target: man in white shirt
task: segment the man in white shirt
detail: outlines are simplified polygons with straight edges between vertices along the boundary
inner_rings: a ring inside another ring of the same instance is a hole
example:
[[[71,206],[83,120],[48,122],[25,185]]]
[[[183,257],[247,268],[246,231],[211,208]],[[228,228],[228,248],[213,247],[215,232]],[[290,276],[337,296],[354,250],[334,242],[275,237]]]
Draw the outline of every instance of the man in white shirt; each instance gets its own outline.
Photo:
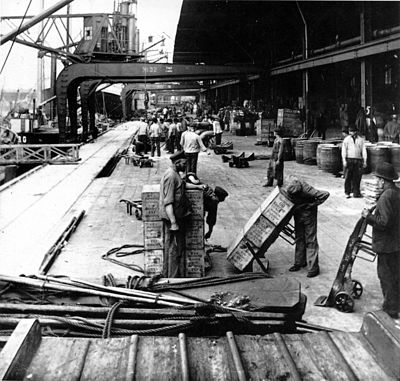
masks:
[[[350,193],[353,193],[353,197],[358,198],[362,197],[360,190],[360,184],[362,176],[362,171],[367,165],[367,153],[363,138],[358,135],[356,127],[352,124],[349,128],[349,135],[343,140],[342,149],[342,155],[343,167],[345,178],[345,182],[344,187],[346,198],[351,198]]]
[[[184,152],[185,152],[185,157],[187,161],[187,172],[191,172],[197,175],[197,165],[198,157],[200,150],[207,152],[209,154],[208,149],[204,145],[199,135],[194,132],[194,125],[189,125],[188,130],[182,134],[180,143]]]
[[[151,144],[151,155],[153,158],[155,150],[157,150],[157,156],[159,157],[161,156],[160,147],[160,146],[161,127],[158,123],[157,118],[153,118],[152,123],[150,126],[149,131],[150,140]]]

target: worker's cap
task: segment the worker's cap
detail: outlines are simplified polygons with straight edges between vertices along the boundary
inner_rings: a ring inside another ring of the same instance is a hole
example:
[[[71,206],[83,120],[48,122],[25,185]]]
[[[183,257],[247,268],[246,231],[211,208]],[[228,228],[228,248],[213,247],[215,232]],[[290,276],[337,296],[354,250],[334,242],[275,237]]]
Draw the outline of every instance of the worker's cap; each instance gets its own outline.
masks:
[[[228,196],[228,192],[224,189],[222,187],[216,186],[214,190],[214,192],[219,199],[223,200]]]
[[[176,152],[170,156],[170,159],[173,163],[180,159],[185,159],[185,154],[183,150]]]
[[[372,174],[378,177],[391,181],[397,180],[399,177],[393,165],[389,163],[385,162],[378,164],[375,170]]]
[[[348,130],[351,131],[357,131],[357,127],[353,124],[349,126]]]
[[[301,182],[297,179],[292,179],[288,186],[286,188],[287,193],[292,196],[293,196],[301,192],[302,190],[302,186]]]

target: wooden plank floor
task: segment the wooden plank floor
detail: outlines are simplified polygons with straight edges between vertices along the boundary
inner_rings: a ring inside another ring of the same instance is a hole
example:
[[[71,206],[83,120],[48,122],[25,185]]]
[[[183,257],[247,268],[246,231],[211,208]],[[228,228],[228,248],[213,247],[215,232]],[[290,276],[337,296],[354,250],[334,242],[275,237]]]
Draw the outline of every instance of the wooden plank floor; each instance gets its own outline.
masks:
[[[100,137],[96,143],[82,146],[80,152],[81,161],[74,165],[48,165],[20,182],[0,192],[0,240],[2,267],[1,273],[13,274],[30,273],[36,272],[43,258],[43,254],[53,245],[56,239],[67,225],[75,212],[72,207],[85,191],[99,172],[118,149],[128,144],[132,132],[123,128],[117,128]]]
[[[51,269],[50,274],[62,274],[94,280],[100,282],[103,275],[111,273],[122,281],[130,275],[141,275],[125,268],[102,260],[101,256],[114,247],[135,243],[143,243],[142,222],[127,214],[125,204],[118,203],[120,199],[140,199],[143,185],[158,182],[171,161],[164,152],[152,168],[141,168],[125,164],[124,160],[120,161],[111,176],[103,178],[95,178],[97,173],[118,148],[126,145],[132,132],[122,126],[99,138],[97,142],[82,147],[82,155],[88,149],[87,164],[80,169],[70,166],[48,166],[26,180],[0,193],[0,212],[2,272],[15,274],[36,272],[44,253],[73,215],[85,208],[86,215]],[[280,238],[267,250],[270,263],[270,275],[297,279],[302,284],[302,292],[308,296],[308,302],[304,318],[309,322],[352,331],[359,331],[364,313],[380,309],[381,293],[376,273],[376,264],[357,260],[353,269],[353,277],[361,281],[364,287],[364,294],[356,303],[354,313],[346,314],[333,309],[312,306],[318,296],[328,294],[335,276],[349,236],[364,206],[364,199],[345,199],[343,189],[343,180],[314,167],[290,161],[285,163],[285,174],[298,174],[315,187],[329,191],[331,196],[319,209],[320,276],[311,279],[306,277],[306,269],[293,273],[287,272],[294,259],[294,248]],[[250,161],[250,168],[244,169],[229,168],[227,163],[222,163],[220,155],[200,153],[198,174],[202,181],[212,186],[223,186],[230,195],[219,207],[218,221],[209,243],[228,246],[255,210],[273,189],[262,187],[263,179],[266,175],[267,160]],[[256,136],[238,137],[225,132],[223,139],[233,141],[234,149],[231,153],[246,152],[246,156],[253,152],[264,155],[270,153],[271,148],[255,145]],[[227,275],[237,272],[227,261],[224,253],[214,253],[213,257],[213,268],[210,275]],[[127,262],[143,266],[143,258],[139,256],[123,258]],[[45,189],[41,184],[45,181],[50,183]]]
[[[190,380],[239,380],[237,363],[235,363],[231,346],[227,337],[184,337],[181,345],[182,337],[173,336],[167,337],[144,336],[107,339],[81,339],[43,338],[41,344],[25,374],[25,380],[54,380],[58,379],[73,380],[77,379],[90,380],[181,380],[183,375],[182,357],[186,355]],[[335,381],[352,379],[370,381],[382,381],[395,380],[379,364],[369,350],[360,333],[332,333],[328,334],[324,333],[282,335],[276,334],[261,336],[235,335],[234,339],[245,378],[251,380],[326,380]],[[181,351],[184,345],[186,352]],[[298,378],[294,377],[297,371]]]

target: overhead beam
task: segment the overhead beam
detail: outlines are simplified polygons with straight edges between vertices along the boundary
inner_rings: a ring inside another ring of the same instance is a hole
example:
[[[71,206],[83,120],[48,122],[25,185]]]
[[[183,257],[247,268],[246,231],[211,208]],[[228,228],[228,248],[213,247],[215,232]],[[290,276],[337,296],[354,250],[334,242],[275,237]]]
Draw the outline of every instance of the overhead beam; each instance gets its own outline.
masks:
[[[62,0],[53,6],[41,12],[36,16],[33,17],[28,21],[19,27],[15,29],[6,35],[0,38],[0,46],[7,42],[14,39],[15,37],[24,32],[41,21],[65,6],[72,2],[74,0]]]
[[[292,72],[309,69],[325,65],[351,60],[358,59],[400,49],[400,33],[385,38],[373,41],[363,44],[332,52],[316,57],[290,64],[275,67],[270,70],[270,75],[275,76]]]
[[[30,47],[40,50],[46,51],[46,52],[54,54],[58,56],[62,56],[70,59],[71,61],[76,62],[82,62],[82,58],[80,56],[69,53],[63,52],[62,50],[56,49],[51,48],[40,44],[34,43],[17,38],[15,38],[15,42]]]

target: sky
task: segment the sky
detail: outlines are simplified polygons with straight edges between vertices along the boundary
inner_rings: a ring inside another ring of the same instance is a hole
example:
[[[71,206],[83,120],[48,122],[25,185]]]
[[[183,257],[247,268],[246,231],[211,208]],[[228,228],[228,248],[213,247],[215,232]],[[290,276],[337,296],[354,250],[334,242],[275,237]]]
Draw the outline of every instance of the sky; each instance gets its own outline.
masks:
[[[153,41],[159,41],[163,34],[167,35],[164,50],[169,52],[169,62],[171,62],[175,35],[181,8],[182,0],[137,0],[137,27],[140,31],[140,48],[144,42],[145,47],[149,45],[147,36],[153,36]],[[37,56],[38,50],[15,43],[0,77],[0,90],[32,89],[36,87],[37,71]],[[37,15],[41,9],[42,0],[0,0],[0,15],[6,15],[23,16],[27,7],[31,3],[27,15]],[[74,0],[71,4],[70,13],[113,13],[114,3],[119,2],[112,0]],[[0,33],[4,35],[15,29],[19,24],[21,20],[12,20],[15,26],[11,25],[3,19],[0,23]],[[0,71],[12,43],[11,40],[0,47]],[[78,21],[74,21],[73,30],[71,34],[74,39],[80,34],[83,18]],[[45,87],[49,87],[49,60],[45,61]],[[61,0],[44,0],[44,8],[47,9]],[[50,36],[46,45],[53,47],[61,46],[57,36],[52,45]],[[35,40],[38,35],[37,29],[32,29],[31,35]],[[56,13],[66,14],[66,6]],[[58,63],[59,71],[62,67],[62,63]]]

